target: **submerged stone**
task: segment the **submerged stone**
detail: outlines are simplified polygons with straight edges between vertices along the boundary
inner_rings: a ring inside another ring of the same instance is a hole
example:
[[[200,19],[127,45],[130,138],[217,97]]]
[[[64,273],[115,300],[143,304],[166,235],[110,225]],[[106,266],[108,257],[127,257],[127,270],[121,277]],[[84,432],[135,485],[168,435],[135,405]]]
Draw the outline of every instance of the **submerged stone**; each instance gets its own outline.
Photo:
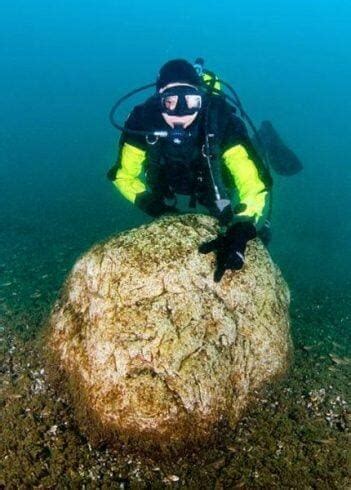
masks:
[[[218,231],[216,221],[202,214],[167,217],[136,229],[125,232],[95,246],[77,261],[52,312],[49,343],[59,368],[65,375],[76,412],[82,428],[95,440],[134,440],[141,444],[155,444],[165,447],[206,440],[219,422],[226,420],[235,425],[255,393],[268,382],[282,375],[287,370],[291,349],[288,309],[289,292],[280,272],[259,239],[249,241],[244,268],[240,271],[227,271],[219,284],[213,281],[215,254],[202,255],[197,252],[200,244],[215,237]]]

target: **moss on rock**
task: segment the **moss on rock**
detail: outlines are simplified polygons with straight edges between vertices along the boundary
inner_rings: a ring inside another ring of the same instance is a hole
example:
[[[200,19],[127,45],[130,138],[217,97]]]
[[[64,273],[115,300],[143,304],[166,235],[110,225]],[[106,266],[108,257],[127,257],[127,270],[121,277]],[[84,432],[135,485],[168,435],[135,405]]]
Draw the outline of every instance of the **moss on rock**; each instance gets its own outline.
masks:
[[[78,418],[83,428],[93,439],[122,440],[135,440],[167,447],[207,439],[220,421],[227,420],[234,426],[257,390],[286,371],[291,351],[288,310],[289,291],[280,273],[260,240],[249,241],[244,268],[240,271],[227,271],[219,284],[213,281],[215,254],[205,256],[198,253],[199,244],[214,238],[218,231],[215,219],[200,215],[186,215],[179,217],[167,217],[133,230],[121,234],[95,246],[76,263],[65,284],[60,298],[54,307],[50,321],[50,348],[67,380]]]

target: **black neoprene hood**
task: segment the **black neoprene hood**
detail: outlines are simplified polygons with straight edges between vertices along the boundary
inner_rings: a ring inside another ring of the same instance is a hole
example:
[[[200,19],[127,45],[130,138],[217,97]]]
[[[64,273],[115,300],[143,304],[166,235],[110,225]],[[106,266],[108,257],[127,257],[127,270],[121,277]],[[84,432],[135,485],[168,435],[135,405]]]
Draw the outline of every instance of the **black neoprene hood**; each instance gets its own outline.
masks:
[[[186,83],[190,85],[197,86],[201,85],[201,80],[195,69],[192,64],[185,60],[181,59],[177,59],[169,61],[161,67],[156,83],[157,92],[162,88],[172,83]]]

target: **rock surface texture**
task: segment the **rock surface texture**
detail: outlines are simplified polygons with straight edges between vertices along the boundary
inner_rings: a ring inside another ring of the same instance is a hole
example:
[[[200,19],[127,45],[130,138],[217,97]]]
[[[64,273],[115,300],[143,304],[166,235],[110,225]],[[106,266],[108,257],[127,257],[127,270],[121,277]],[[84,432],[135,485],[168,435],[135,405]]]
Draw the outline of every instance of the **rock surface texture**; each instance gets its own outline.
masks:
[[[201,215],[169,216],[136,229],[125,232],[95,246],[75,263],[51,315],[49,346],[66,378],[77,414],[83,428],[91,434],[114,440],[135,440],[167,447],[206,439],[220,421],[227,420],[234,425],[257,390],[286,371],[291,351],[288,310],[289,292],[280,272],[259,240],[249,241],[244,270],[226,272],[220,283],[213,282],[215,254],[202,255],[197,252],[200,244],[215,237],[218,231],[215,219]]]

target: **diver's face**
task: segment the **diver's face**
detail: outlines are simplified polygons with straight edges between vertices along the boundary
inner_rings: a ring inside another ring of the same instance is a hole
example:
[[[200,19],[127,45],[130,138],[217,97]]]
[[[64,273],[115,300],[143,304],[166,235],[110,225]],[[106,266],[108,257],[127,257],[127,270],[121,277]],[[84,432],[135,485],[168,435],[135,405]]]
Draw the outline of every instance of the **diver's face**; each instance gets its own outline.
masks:
[[[173,128],[177,125],[187,129],[196,119],[201,108],[202,100],[201,96],[196,88],[183,83],[174,83],[162,88],[159,93],[164,95],[161,100],[164,111],[161,112],[163,118],[168,125]],[[185,115],[181,113],[185,111]]]
[[[162,116],[168,125],[172,128],[174,128],[176,124],[177,126],[181,125],[184,129],[190,126],[195,120],[198,114],[198,112],[197,112],[192,115],[182,116],[172,116],[162,112]]]

